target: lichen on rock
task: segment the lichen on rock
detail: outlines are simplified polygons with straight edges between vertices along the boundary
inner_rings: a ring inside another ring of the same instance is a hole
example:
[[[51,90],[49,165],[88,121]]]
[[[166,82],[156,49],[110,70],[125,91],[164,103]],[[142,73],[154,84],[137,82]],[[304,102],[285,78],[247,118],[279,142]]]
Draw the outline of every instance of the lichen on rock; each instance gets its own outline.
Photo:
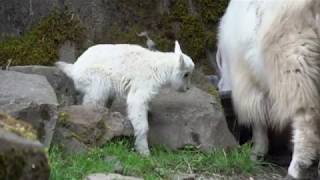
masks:
[[[37,138],[37,134],[36,132],[31,125],[23,121],[19,121],[13,118],[6,114],[0,113],[0,127],[21,137],[28,138],[26,139],[32,140],[36,140]]]

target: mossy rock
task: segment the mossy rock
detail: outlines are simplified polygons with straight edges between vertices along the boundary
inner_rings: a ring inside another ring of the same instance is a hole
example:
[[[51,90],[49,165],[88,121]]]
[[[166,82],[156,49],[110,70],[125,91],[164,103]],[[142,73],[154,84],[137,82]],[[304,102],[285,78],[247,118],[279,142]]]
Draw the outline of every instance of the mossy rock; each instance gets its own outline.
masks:
[[[30,124],[26,123],[27,122],[17,120],[13,118],[6,114],[0,113],[0,128],[2,128],[15,134],[21,137],[31,140],[36,140],[37,138],[37,133]]]
[[[199,69],[197,69],[193,72],[191,80],[194,85],[198,88],[206,92],[214,97],[218,103],[220,109],[222,109],[221,101],[219,93],[216,87],[212,85],[209,81],[205,76],[205,74]]]
[[[11,130],[7,130],[3,128],[0,128],[0,144],[1,142],[0,151],[0,179],[8,180],[15,179],[48,179],[50,174],[50,169],[48,161],[48,156],[46,151],[40,143],[39,141],[28,139],[15,132]]]
[[[85,38],[85,29],[81,26],[79,21],[68,11],[53,11],[50,15],[44,18],[36,25],[29,31],[24,34],[20,37],[9,38],[1,42],[0,43],[0,65],[5,66],[10,60],[12,65],[52,65],[58,58],[58,50],[61,45],[66,41],[72,41],[78,44],[82,44],[82,42]]]

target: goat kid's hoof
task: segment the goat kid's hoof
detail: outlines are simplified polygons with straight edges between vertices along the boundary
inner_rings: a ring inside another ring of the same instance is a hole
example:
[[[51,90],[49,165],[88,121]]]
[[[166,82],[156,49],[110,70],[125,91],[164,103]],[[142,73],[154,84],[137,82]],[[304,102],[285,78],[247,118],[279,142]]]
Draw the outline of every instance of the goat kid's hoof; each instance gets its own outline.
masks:
[[[265,158],[266,157],[262,154],[258,153],[251,153],[250,155],[250,159],[253,161],[263,161]]]
[[[150,156],[150,152],[147,148],[147,150],[138,150],[137,148],[137,152],[142,156],[146,157]]]
[[[150,152],[149,151],[147,152],[139,152],[140,155],[145,157],[149,157],[150,156]]]

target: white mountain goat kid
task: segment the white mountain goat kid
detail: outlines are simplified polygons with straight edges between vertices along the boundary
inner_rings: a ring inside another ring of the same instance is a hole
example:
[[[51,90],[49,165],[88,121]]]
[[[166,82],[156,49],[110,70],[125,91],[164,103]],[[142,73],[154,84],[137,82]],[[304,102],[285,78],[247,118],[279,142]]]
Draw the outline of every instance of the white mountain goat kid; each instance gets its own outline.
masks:
[[[69,64],[62,62],[57,62],[56,65],[69,77],[73,79],[76,89],[84,94],[83,103],[85,105],[104,106],[107,101],[111,101],[117,96],[125,96],[127,99],[127,106],[128,116],[133,126],[136,138],[135,143],[136,150],[143,155],[149,155],[149,151],[147,139],[148,125],[147,114],[149,103],[152,99],[159,91],[161,87],[170,86],[176,90],[183,92],[189,90],[191,74],[194,68],[194,64],[191,58],[183,53],[180,48],[179,43],[175,41],[175,52],[157,52],[146,49],[137,45],[121,44],[109,44],[92,46],[81,55],[74,64]]]
[[[268,150],[267,125],[280,130],[288,124],[292,125],[293,131],[293,156],[288,171],[287,179],[296,179],[305,177],[304,170],[310,166],[313,160],[319,159],[320,145],[320,20],[320,0],[231,0],[225,14],[221,20],[220,24],[218,46],[219,52],[217,56],[223,71],[222,76],[224,87],[231,87],[234,106],[240,123],[251,124],[253,128],[253,139],[254,145],[252,156],[255,160],[259,156],[264,156]]]

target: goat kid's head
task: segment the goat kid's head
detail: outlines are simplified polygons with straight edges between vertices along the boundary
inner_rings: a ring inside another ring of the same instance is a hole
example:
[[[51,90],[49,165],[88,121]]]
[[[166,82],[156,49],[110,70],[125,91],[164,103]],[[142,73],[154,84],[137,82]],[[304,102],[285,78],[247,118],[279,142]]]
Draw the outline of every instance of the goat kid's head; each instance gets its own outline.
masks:
[[[191,58],[182,52],[179,44],[178,41],[175,41],[175,48],[174,52],[176,55],[177,59],[177,66],[174,71],[173,74],[171,85],[175,90],[180,92],[184,92],[190,89],[191,81],[191,76],[194,69],[194,64]]]

